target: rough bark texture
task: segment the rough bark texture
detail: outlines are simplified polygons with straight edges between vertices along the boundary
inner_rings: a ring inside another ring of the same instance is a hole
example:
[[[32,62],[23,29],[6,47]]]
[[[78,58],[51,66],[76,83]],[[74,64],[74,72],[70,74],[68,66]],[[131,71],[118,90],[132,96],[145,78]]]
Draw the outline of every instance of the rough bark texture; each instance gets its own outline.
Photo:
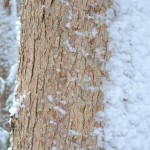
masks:
[[[107,73],[104,70],[105,61],[109,58],[109,53],[107,49],[108,37],[106,26],[102,20],[104,13],[111,4],[111,0],[106,0],[102,1],[96,0],[73,0],[67,1],[51,0],[39,0],[33,1],[29,0],[24,3],[22,16],[21,20],[22,24],[21,35],[21,40],[20,59],[18,75],[19,85],[17,92],[16,99],[25,94],[27,96],[23,99],[25,107],[20,109],[18,120],[13,117],[12,124],[16,126],[13,129],[13,150],[68,150],[81,149],[100,150],[103,144],[99,145],[98,140],[104,140],[102,135],[102,139],[98,138],[98,134],[94,133],[94,129],[99,129],[99,127],[103,127],[103,123],[96,121],[95,117],[96,113],[103,110],[103,95],[101,89],[102,78],[107,77]]]

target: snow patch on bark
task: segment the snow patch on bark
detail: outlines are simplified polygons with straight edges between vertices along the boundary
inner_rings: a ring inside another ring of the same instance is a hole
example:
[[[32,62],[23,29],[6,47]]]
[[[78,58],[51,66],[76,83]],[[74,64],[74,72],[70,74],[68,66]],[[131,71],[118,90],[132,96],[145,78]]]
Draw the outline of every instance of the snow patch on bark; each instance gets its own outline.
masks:
[[[72,14],[73,16],[72,12],[72,8],[69,3],[68,0],[60,0],[61,3],[67,6],[68,6],[68,14],[67,19],[66,28],[70,28],[71,26]]]
[[[57,147],[53,146],[52,149],[53,150],[57,150]]]
[[[99,123],[104,121],[105,114],[103,114],[105,113],[100,111],[96,113],[95,116],[95,121]]]
[[[0,76],[0,96],[1,96],[5,89],[5,82]]]
[[[82,49],[81,52],[84,57],[85,57],[89,56],[89,52],[88,54],[85,49]]]
[[[103,144],[102,140],[101,140],[103,135],[102,130],[101,128],[94,128],[93,135],[97,136],[97,146],[96,144],[97,148],[102,148],[103,146]]]
[[[68,12],[68,16],[66,26],[68,28],[72,27],[71,26],[72,14],[72,9],[70,8]]]
[[[28,96],[30,92],[26,91],[25,91],[23,95],[19,96],[19,98],[15,99],[14,97],[13,102],[13,106],[9,109],[10,115],[10,116],[14,116],[14,117],[18,118],[18,115],[20,114],[18,114],[21,108],[25,108],[25,106],[23,102],[27,97]]]
[[[53,102],[53,98],[50,94],[48,97],[48,101],[51,102]]]
[[[55,121],[51,120],[50,120],[49,124],[52,125],[56,126],[57,124]]]
[[[69,130],[69,136],[73,136],[71,137],[75,136],[78,136],[79,134],[77,131],[73,130]]]
[[[64,5],[69,6],[69,2],[66,0],[60,0],[62,4],[66,4]]]
[[[55,106],[54,109],[61,113],[63,116],[66,115],[66,111],[62,108],[58,106]]]
[[[75,31],[75,33],[77,36],[86,37],[88,36],[88,33],[87,32],[83,32]]]
[[[97,33],[98,33],[96,28],[94,27],[91,32],[93,37],[96,37]]]
[[[65,43],[64,43],[66,47],[67,47],[69,51],[73,53],[74,52],[76,52],[76,49],[72,47],[68,40],[67,39]]]

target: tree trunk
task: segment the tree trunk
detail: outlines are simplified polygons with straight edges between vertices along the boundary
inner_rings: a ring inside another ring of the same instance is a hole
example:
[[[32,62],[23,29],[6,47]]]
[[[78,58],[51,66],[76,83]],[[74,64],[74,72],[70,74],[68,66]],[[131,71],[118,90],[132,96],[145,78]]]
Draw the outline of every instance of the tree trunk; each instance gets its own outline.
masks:
[[[66,150],[81,149],[100,150],[103,146],[103,134],[100,129],[103,128],[103,123],[97,119],[97,113],[103,110],[103,94],[101,90],[102,78],[106,78],[107,74],[104,69],[105,62],[109,59],[109,53],[107,49],[108,37],[107,28],[104,22],[103,17],[106,11],[111,5],[111,0],[100,1],[98,0],[86,0],[82,1],[72,0],[68,1],[62,0],[39,0],[33,1],[29,0],[24,3],[21,21],[22,25],[21,34],[21,40],[20,59],[18,75],[18,79],[19,85],[16,96],[16,101],[20,102],[21,105],[13,106],[18,108],[19,114],[15,113],[12,120],[13,132],[13,150]]]

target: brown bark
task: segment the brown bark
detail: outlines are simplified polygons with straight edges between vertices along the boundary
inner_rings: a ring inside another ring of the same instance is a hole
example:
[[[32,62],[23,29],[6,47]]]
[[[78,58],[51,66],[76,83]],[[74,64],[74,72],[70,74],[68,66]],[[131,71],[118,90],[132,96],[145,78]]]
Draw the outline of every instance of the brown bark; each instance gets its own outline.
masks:
[[[103,16],[105,12],[111,5],[111,0],[100,1],[98,0],[69,0],[69,2],[56,0],[38,0],[34,1],[28,0],[23,7],[23,12],[21,20],[22,25],[21,34],[20,63],[19,64],[18,78],[20,85],[18,89],[16,99],[27,92],[24,102],[25,108],[21,108],[18,119],[15,118],[11,121],[16,125],[13,131],[13,150],[53,150],[56,148],[59,150],[66,150],[83,149],[98,150],[102,149],[97,143],[98,137],[92,133],[95,128],[103,127],[103,122],[96,122],[95,117],[96,113],[103,110],[103,95],[101,89],[102,78],[107,77],[107,73],[103,69],[105,62],[109,56],[109,53],[107,49],[108,35],[105,24],[101,20],[103,19],[96,20],[96,16],[99,15]],[[97,51],[101,48],[101,52],[95,52]]]

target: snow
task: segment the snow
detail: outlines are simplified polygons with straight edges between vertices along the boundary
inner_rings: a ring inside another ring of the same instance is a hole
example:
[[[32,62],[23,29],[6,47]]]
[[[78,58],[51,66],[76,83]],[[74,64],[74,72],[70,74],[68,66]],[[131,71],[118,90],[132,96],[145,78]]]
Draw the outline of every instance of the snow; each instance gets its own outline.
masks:
[[[68,18],[66,25],[67,28],[70,28],[71,26],[72,14],[72,9],[70,8],[68,12],[68,16],[67,20]]]
[[[64,5],[68,6],[68,15],[67,17],[66,28],[68,28],[68,30],[71,26],[72,14],[72,7],[71,7],[69,2],[67,1],[69,0],[60,0],[60,2]]]
[[[58,106],[55,106],[54,109],[61,113],[63,116],[66,115],[66,111],[62,108]]]
[[[89,15],[86,16],[87,19],[92,20],[90,19],[94,20],[97,25],[99,24],[103,24],[105,21],[105,17],[103,15],[99,14],[95,14],[91,16]]]
[[[102,135],[102,129],[100,128],[94,128],[93,134],[96,136],[97,136],[97,146],[96,144],[97,148],[102,148],[103,147],[103,143],[101,139]]]
[[[52,149],[53,150],[57,150],[57,147],[53,146]]]
[[[53,98],[50,94],[48,97],[49,102],[53,102]]]
[[[98,111],[95,115],[95,121],[99,123],[103,120],[104,120],[104,115],[105,117],[104,112],[99,111],[99,113]]]
[[[114,3],[112,7],[107,13],[107,21],[109,36],[109,49],[112,54],[110,61],[106,65],[106,69],[109,74],[109,81],[104,81],[105,84],[103,88],[104,96],[104,102],[105,108],[103,116],[104,116],[105,120],[104,137],[105,135],[104,149],[109,150],[150,150],[150,67],[149,69],[150,61],[150,6],[150,0],[125,0],[127,1],[114,0]]]
[[[6,105],[5,110],[9,112],[9,110],[11,107],[13,103],[14,93],[11,93],[8,97],[6,103]]]
[[[11,13],[9,16],[8,13],[4,8],[4,0],[0,0],[0,40],[0,60],[1,60],[0,64],[0,68],[4,68],[2,69],[0,69],[0,73],[2,78],[5,78],[5,72],[9,72],[10,67],[14,64],[17,63],[17,50],[16,33],[16,29],[15,31],[16,25],[16,13],[15,4],[15,0],[10,0],[11,8]]]
[[[44,5],[42,5],[42,7],[44,10],[46,6]]]
[[[78,136],[79,134],[77,131],[73,130],[69,130],[69,136],[73,136],[71,137],[75,136]]]
[[[3,78],[0,77],[0,96],[1,96],[5,89],[5,80],[4,82]]]
[[[18,68],[17,64],[16,64],[12,66],[10,70],[9,74],[6,80],[6,86],[9,87],[9,95],[6,102],[6,106],[5,110],[8,111],[12,105],[13,101],[14,94],[15,84],[16,77],[17,71],[17,66]]]
[[[12,150],[12,147],[10,147],[6,150]]]
[[[17,36],[17,40],[19,46],[20,43],[20,18],[17,18],[16,24]]]
[[[93,37],[96,37],[97,33],[97,29],[94,27],[91,32],[92,32]]]
[[[98,88],[94,86],[91,86],[87,88],[93,93],[95,92],[100,88]]]
[[[5,149],[6,148],[6,144],[9,137],[9,133],[7,131],[0,127],[0,149]]]
[[[95,50],[97,55],[98,55],[99,58],[102,52],[103,52],[103,48],[99,47],[101,48],[98,48]]]
[[[74,33],[78,36],[85,37],[87,37],[88,34],[85,32],[74,31],[76,32]]]
[[[106,22],[108,26],[109,38],[109,49],[112,54],[111,58],[106,65],[106,69],[109,74],[109,80],[104,79],[103,93],[104,91],[104,103],[105,107],[104,112],[97,112],[95,115],[95,121],[99,123],[104,120],[105,124],[104,129],[94,127],[92,134],[97,137],[97,147],[102,147],[103,144],[101,138],[104,132],[105,139],[104,146],[104,150],[150,150],[150,98],[150,71],[149,67],[150,61],[150,18],[150,0],[127,0],[125,1],[115,0],[112,8],[107,11],[107,18]],[[8,47],[4,47],[4,51],[0,51],[0,58],[6,56],[8,62],[5,66],[10,68],[10,64],[15,64],[17,55],[14,51],[15,44]],[[13,106],[10,110],[11,116],[18,117],[18,113],[21,107],[25,107],[22,102],[26,97],[28,92],[25,93],[15,100]],[[8,134],[5,130],[1,129],[0,128],[0,141],[5,144]],[[94,16],[88,16],[88,18],[96,20],[96,24],[102,23],[105,19],[99,15]],[[70,25],[72,17],[72,10],[69,8],[66,27],[70,29]],[[76,52],[77,50],[72,46],[68,40],[64,44],[70,52]],[[14,75],[16,72],[14,67],[7,79],[8,83],[11,83],[15,77]],[[5,27],[8,21],[5,17],[6,13],[1,11],[0,17],[3,16],[0,20],[0,25],[4,28],[1,24],[6,21]],[[53,108],[63,115],[66,115],[66,111],[57,105]],[[6,40],[14,32],[9,33],[3,37],[1,37],[2,30],[0,30],[0,38]],[[0,77],[0,94],[4,87],[4,80]],[[70,130],[68,135],[74,136],[78,136],[78,132],[74,130]],[[75,34],[79,36],[86,37],[87,33],[76,31]],[[92,93],[100,89],[97,87],[92,86],[88,88]],[[99,58],[103,50],[102,47],[95,50]],[[97,34],[97,29],[93,28],[91,33],[95,38]],[[70,8],[68,0],[61,0],[61,2]],[[83,48],[82,53],[86,58],[89,54]],[[47,99],[52,103],[53,98],[50,94]],[[55,121],[51,120],[49,123],[52,125],[56,125]],[[0,0],[0,10],[2,9],[2,5]],[[5,46],[5,43],[0,43],[0,45]],[[73,90],[70,94],[74,95]],[[51,149],[56,150],[55,146]],[[14,60],[10,60],[11,56]],[[10,95],[11,100],[13,95]],[[8,51],[10,47],[11,52]],[[71,81],[74,81],[73,77]],[[19,21],[18,23],[17,22],[19,28]]]
[[[19,98],[15,99],[15,98],[14,96],[13,102],[13,106],[9,109],[10,115],[10,116],[14,116],[14,117],[18,118],[18,115],[20,114],[18,114],[21,108],[25,108],[26,107],[23,102],[27,97],[29,94],[29,92],[27,91],[25,91],[24,94],[19,96]]]
[[[7,81],[6,79],[7,84],[11,84],[15,81],[17,72],[17,64],[13,64],[15,65],[11,66],[9,76],[8,74]]]
[[[50,120],[49,124],[51,125],[55,125],[54,126],[58,124],[54,121],[52,120]]]
[[[64,43],[66,47],[67,47],[69,51],[73,53],[74,52],[76,52],[76,49],[71,46],[68,40],[67,39],[65,43]]]
[[[84,57],[87,57],[89,54],[85,51],[87,50],[82,49],[81,52]]]
[[[68,0],[60,0],[62,4],[66,4],[64,5],[69,6],[69,4]]]

